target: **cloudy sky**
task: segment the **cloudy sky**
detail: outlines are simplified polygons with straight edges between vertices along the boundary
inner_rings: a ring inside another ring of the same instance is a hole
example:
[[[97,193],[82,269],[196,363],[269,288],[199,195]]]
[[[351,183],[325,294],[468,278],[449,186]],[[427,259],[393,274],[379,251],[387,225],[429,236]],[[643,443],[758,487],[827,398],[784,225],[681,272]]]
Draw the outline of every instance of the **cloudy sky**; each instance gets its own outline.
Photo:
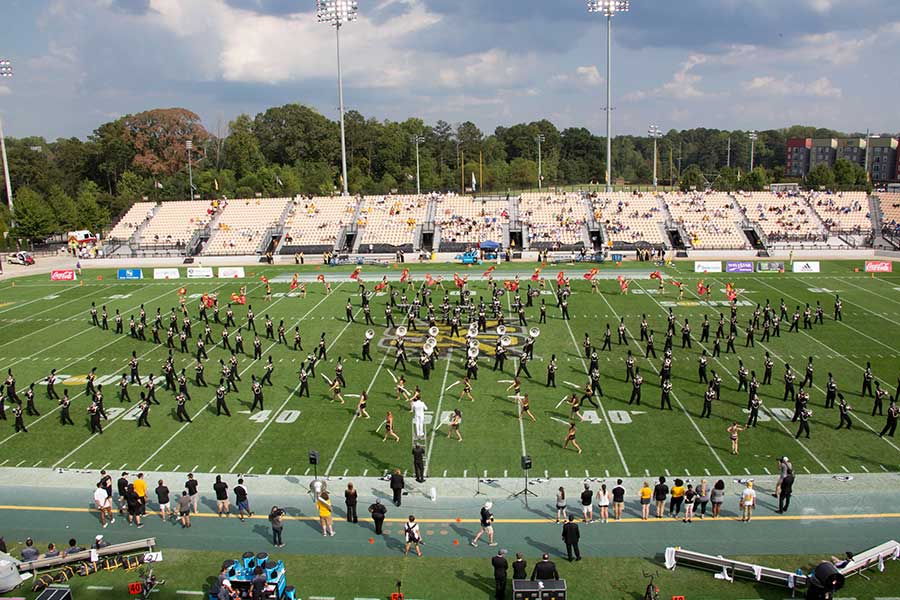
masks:
[[[334,30],[315,21],[314,0],[3,0],[0,56],[14,61],[15,78],[0,80],[0,110],[8,135],[85,136],[100,123],[148,108],[182,106],[200,114],[210,132],[243,111],[252,115],[268,107],[293,102],[311,105],[330,117],[337,117]],[[631,12],[614,18],[614,99],[616,131],[643,134],[651,122],[669,128],[709,127],[744,129],[810,124],[845,130],[900,131],[900,85],[895,58],[900,55],[900,0],[632,0]],[[547,117],[561,127],[582,125],[598,133],[604,132],[606,23],[603,16],[587,14],[584,0],[360,0],[360,19],[342,29],[346,105],[369,116],[399,120],[418,115],[427,122],[472,120],[489,132],[497,126]]]

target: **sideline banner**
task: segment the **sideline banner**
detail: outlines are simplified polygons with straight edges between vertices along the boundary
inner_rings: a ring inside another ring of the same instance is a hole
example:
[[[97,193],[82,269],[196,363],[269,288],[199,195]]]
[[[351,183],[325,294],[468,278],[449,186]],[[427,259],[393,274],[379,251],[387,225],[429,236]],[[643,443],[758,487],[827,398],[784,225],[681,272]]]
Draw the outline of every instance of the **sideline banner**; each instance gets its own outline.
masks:
[[[66,270],[52,270],[50,276],[51,281],[73,281],[77,279],[77,271],[70,269]]]
[[[196,278],[213,278],[214,276],[212,268],[206,267],[187,267],[187,278],[191,279]]]
[[[865,272],[870,273],[888,273],[892,272],[892,261],[865,261]]]
[[[820,273],[820,261],[798,261],[793,263],[792,269],[794,273]]]
[[[719,261],[694,261],[694,272],[697,273],[713,272],[718,273],[722,272],[722,263]]]
[[[243,267],[220,267],[218,271],[218,278],[245,278],[245,272]]]
[[[163,279],[167,280],[170,279],[180,279],[180,274],[179,269],[175,268],[155,268],[153,273],[154,279],[158,280]]]
[[[726,262],[726,272],[731,273],[754,273],[754,267],[753,262],[749,261],[742,261],[738,262]]]
[[[784,262],[760,261],[756,263],[757,268],[757,272],[783,272],[785,268]]]
[[[117,279],[122,280],[139,280],[143,279],[142,269],[118,269]]]

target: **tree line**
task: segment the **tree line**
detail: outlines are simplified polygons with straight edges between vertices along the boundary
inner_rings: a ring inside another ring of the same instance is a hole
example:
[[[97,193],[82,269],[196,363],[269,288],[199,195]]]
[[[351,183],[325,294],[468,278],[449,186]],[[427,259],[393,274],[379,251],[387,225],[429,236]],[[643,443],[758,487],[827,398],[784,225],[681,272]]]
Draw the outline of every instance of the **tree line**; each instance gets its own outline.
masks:
[[[187,140],[191,140],[190,162],[195,197],[204,198],[337,194],[341,186],[339,124],[307,106],[291,104],[267,109],[253,117],[243,114],[209,132],[195,113],[182,108],[148,110],[99,125],[87,139],[27,137],[6,139],[16,213],[0,209],[0,231],[7,237],[37,239],[74,229],[104,230],[136,200],[182,200],[190,197]],[[368,118],[354,110],[345,114],[349,187],[351,194],[414,193],[416,189],[416,156],[413,135],[425,138],[419,145],[419,168],[422,191],[458,191],[475,177],[479,190],[498,193],[538,187],[538,138],[541,134],[541,165],[544,187],[605,183],[605,138],[584,128],[559,129],[547,119],[498,128],[487,134],[472,122],[452,124],[440,120],[432,125],[414,117],[401,122]],[[749,173],[750,141],[745,132],[701,128],[667,132],[658,141],[658,177],[660,184],[701,189],[709,184],[720,190],[761,189],[771,181],[784,181],[785,143],[789,137],[844,137],[829,129],[795,126],[758,132],[754,155],[755,169]],[[613,180],[633,185],[650,185],[653,172],[653,139],[629,135],[613,138]],[[834,168],[818,167],[809,175],[810,185],[865,185],[863,169],[838,163]]]

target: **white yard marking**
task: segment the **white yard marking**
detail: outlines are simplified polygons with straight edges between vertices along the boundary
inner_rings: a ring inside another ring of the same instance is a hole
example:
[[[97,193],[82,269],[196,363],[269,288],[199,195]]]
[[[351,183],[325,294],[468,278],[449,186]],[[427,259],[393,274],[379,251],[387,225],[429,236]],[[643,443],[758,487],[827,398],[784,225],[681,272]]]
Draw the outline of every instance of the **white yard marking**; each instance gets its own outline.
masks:
[[[864,472],[868,473],[870,472],[866,467],[865,465],[860,465],[860,467]]]
[[[446,365],[441,385],[441,392],[439,396],[437,407],[432,425],[432,434],[429,438],[427,451],[425,459],[425,469],[426,477],[430,472],[432,451],[437,430],[440,425],[440,418],[443,398],[448,388],[446,384],[449,373],[449,369],[451,364],[452,348],[448,350]]]
[[[767,475],[771,475],[771,474],[770,470],[766,467],[763,468]]]
[[[271,474],[272,468],[273,467],[268,467],[265,473],[267,475]]]
[[[809,474],[810,474],[810,472],[808,468],[804,466],[803,468],[806,473]]]
[[[711,476],[711,474],[709,470],[708,469],[704,469],[705,472],[707,476]]]

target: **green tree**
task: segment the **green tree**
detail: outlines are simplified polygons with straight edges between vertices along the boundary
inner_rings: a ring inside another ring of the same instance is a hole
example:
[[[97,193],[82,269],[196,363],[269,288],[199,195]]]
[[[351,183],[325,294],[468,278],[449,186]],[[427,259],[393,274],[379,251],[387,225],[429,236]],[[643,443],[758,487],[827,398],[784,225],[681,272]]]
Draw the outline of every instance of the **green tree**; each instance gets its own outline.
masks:
[[[98,203],[100,191],[97,185],[91,181],[85,181],[79,186],[79,190],[76,198],[76,204],[78,212],[78,224],[79,228],[88,230],[96,233],[101,230],[109,224],[110,217],[109,212]]]
[[[77,228],[79,221],[78,210],[74,201],[63,189],[60,185],[53,185],[50,190],[47,201],[52,210],[58,231],[69,231]]]
[[[836,184],[842,186],[864,186],[867,182],[866,174],[863,167],[846,159],[838,159],[835,163],[833,168],[835,181]]]
[[[813,189],[825,188],[829,189],[833,187],[835,183],[835,174],[833,169],[826,164],[820,163],[811,169],[807,176],[806,181],[807,185]]]
[[[744,190],[755,191],[761,191],[766,189],[771,181],[765,167],[758,166],[744,178],[741,186]]]
[[[699,166],[695,164],[688,167],[682,174],[679,184],[682,191],[687,191],[696,190],[701,191],[706,188],[707,182]]]
[[[265,159],[260,149],[258,140],[253,132],[253,122],[247,114],[241,114],[229,124],[230,132],[225,141],[225,159],[226,166],[234,171],[236,177],[240,178],[261,168],[265,164]]]
[[[40,194],[28,187],[22,187],[16,191],[14,209],[15,227],[14,234],[18,237],[34,240],[41,240],[53,233],[56,225],[52,208]]]

